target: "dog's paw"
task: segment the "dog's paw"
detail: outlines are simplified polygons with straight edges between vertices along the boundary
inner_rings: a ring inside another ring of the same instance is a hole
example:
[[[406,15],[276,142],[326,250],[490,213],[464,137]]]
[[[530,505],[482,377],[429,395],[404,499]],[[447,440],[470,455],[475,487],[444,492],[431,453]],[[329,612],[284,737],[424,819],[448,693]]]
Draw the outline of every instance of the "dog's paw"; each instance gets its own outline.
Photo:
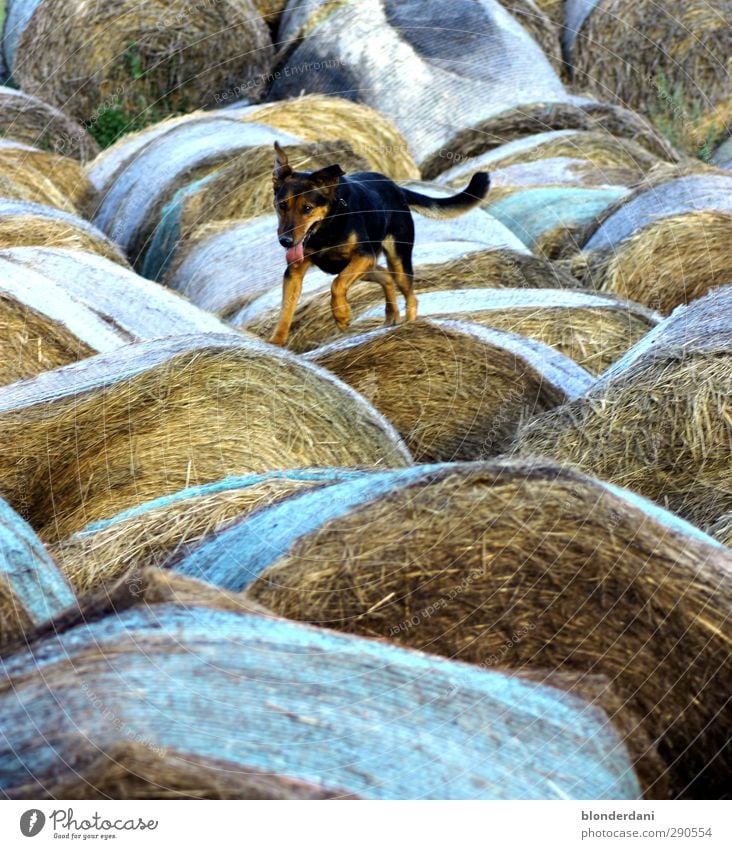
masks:
[[[287,340],[287,336],[279,333],[275,333],[269,338],[269,343],[278,346],[284,346]]]

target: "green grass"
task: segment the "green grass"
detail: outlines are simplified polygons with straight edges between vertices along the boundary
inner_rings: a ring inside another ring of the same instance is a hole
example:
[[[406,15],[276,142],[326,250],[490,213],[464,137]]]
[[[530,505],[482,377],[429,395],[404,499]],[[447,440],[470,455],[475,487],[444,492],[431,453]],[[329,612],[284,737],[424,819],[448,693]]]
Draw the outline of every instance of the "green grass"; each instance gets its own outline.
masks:
[[[654,80],[657,96],[657,107],[651,110],[648,117],[675,148],[702,161],[708,161],[715,147],[719,129],[713,125],[706,131],[701,142],[699,140],[699,130],[702,116],[699,102],[687,94],[682,83],[672,83],[663,72],[659,72]]]

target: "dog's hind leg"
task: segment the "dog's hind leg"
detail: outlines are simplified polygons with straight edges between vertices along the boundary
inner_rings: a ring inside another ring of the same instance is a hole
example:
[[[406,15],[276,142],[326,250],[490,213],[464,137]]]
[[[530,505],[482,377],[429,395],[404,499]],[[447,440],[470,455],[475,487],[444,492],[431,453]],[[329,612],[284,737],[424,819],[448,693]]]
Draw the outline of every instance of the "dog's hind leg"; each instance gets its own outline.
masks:
[[[405,298],[406,304],[406,321],[412,321],[416,319],[417,311],[417,301],[414,290],[412,259],[413,235],[412,239],[398,240],[394,237],[389,237],[384,243],[384,250],[386,255],[388,267],[394,281]]]
[[[346,299],[347,292],[351,285],[375,266],[375,257],[358,254],[354,254],[349,263],[338,275],[333,282],[331,288],[331,308],[333,316],[339,329],[345,330],[351,322],[351,311]]]
[[[391,273],[382,267],[378,267],[373,273],[373,277],[381,286],[384,292],[385,300],[385,326],[391,326],[399,323],[400,317],[399,305],[397,301],[395,284],[394,279]]]
[[[270,339],[270,343],[282,346],[286,343],[296,307],[301,292],[303,278],[310,265],[308,259],[301,262],[288,265],[283,278],[283,293],[281,313],[277,329]]]

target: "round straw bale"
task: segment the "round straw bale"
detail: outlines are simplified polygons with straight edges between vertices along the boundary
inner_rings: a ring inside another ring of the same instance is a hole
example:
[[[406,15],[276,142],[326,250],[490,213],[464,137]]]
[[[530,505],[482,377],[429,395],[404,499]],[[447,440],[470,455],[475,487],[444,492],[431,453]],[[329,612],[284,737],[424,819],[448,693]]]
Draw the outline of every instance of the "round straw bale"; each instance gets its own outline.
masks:
[[[694,212],[659,219],[637,231],[617,246],[587,253],[576,258],[576,263],[581,266],[582,283],[634,300],[667,315],[677,306],[693,301],[716,287],[732,283],[732,211],[726,212]]]
[[[373,799],[454,798],[639,798],[641,790],[625,744],[603,710],[570,693],[517,676],[483,670],[397,647],[260,616],[167,604],[149,610],[135,608],[52,637],[7,659],[0,682],[0,706],[9,730],[0,752],[5,764],[0,789],[9,798],[44,795],[99,770],[100,754],[120,761],[119,795],[126,796],[129,745],[145,746],[149,796],[157,783],[164,791],[171,768],[187,766],[188,788],[197,759],[216,760],[241,783],[250,779],[245,795],[265,795],[257,783],[258,772],[270,775],[270,785],[282,775],[317,786],[324,795],[352,795]],[[181,789],[174,773],[173,791]]]
[[[180,188],[162,210],[160,221],[152,233],[142,266],[142,274],[151,279],[162,280],[176,250],[182,249],[181,243],[202,225],[226,219],[248,219],[271,211],[273,202],[272,175],[273,150],[268,146],[261,146],[249,151],[204,177]],[[301,144],[288,147],[288,156],[291,166],[296,170],[314,171],[338,162],[345,171],[368,171],[368,163],[354,153],[347,144],[339,142]]]
[[[12,640],[17,640],[34,628],[49,620],[74,603],[75,597],[70,587],[36,535],[23,519],[0,497],[0,648]]]
[[[185,489],[172,495],[156,499],[129,509],[109,519],[91,524],[52,548],[53,555],[74,587],[81,592],[115,580],[132,569],[150,567],[161,567],[174,556],[183,552],[209,534],[235,519],[304,489],[340,481],[363,473],[345,469],[300,469],[229,478],[210,484]]]
[[[70,213],[79,214],[73,202],[64,194],[49,176],[26,161],[20,161],[16,152],[0,145],[0,197],[7,200],[14,200],[35,202],[60,209]]]
[[[575,85],[597,92],[600,96],[632,107],[652,116],[662,117],[666,114],[691,122],[695,111],[704,115],[732,97],[732,87],[729,63],[731,6],[729,0],[696,0],[659,4],[652,0],[600,0],[579,27],[567,27],[567,32],[577,31],[571,55]]]
[[[99,146],[92,136],[79,124],[57,109],[41,100],[26,93],[4,86],[0,86],[0,133],[3,137],[17,140],[41,149],[72,157],[84,163],[94,158],[99,153]]]
[[[128,266],[127,261],[120,248],[103,233],[83,218],[46,205],[25,201],[4,200],[0,197],[0,249],[23,246],[60,247],[96,253],[123,266]]]
[[[344,98],[318,94],[309,94],[276,102],[252,106],[242,115],[244,121],[254,121],[274,128],[311,142],[331,141],[346,145],[367,162],[370,169],[385,174],[394,180],[407,180],[419,178],[420,174],[404,138],[391,121],[379,112],[365,105]]]
[[[316,349],[305,358],[329,370],[372,402],[397,429],[417,462],[482,459],[497,455],[509,447],[521,423],[545,409],[550,409],[584,392],[592,382],[591,376],[566,357],[546,345],[511,334],[463,322],[417,321],[360,335]]]
[[[228,98],[232,88],[246,79],[249,96],[258,96],[264,89],[275,56],[268,28],[249,0],[221,0],[203,5],[195,0],[149,0],[142,7],[137,0],[119,0],[101,5],[91,0],[78,0],[71,17],[65,0],[42,0],[21,32],[11,71],[23,90],[40,95],[79,119],[89,119],[100,106],[131,117],[186,110],[213,103],[215,97]]]
[[[7,73],[11,75],[15,62],[15,56],[19,39],[28,22],[42,0],[7,0],[4,4],[4,19],[2,23],[2,50],[7,69]]]
[[[732,137],[731,137],[717,147],[711,158],[711,160],[716,166],[725,170],[732,170]]]
[[[411,458],[394,429],[367,402],[327,372],[271,346],[233,335],[199,334],[133,344],[0,389],[0,426],[8,445],[0,460],[0,493],[50,541],[66,537],[93,521],[108,518],[140,502],[232,475],[303,466],[404,465]]]
[[[579,466],[585,470],[643,494],[705,528],[732,507],[729,483],[732,434],[728,405],[732,391],[729,349],[732,285],[717,289],[686,307],[680,307],[635,346],[597,381],[582,397],[527,424],[518,436],[517,449],[520,453],[541,453]]]
[[[719,517],[709,528],[709,533],[716,539],[728,547],[732,547],[732,512],[728,512]]]
[[[635,183],[636,173],[628,169],[617,167],[597,166],[586,160],[575,159],[568,157],[551,157],[530,162],[519,163],[491,171],[491,182],[490,203],[526,188],[558,188],[565,187],[616,189],[624,189]]]
[[[535,0],[535,5],[550,18],[560,32],[564,24],[564,4],[565,0]]]
[[[289,58],[268,93],[274,101],[306,91],[342,95],[365,103],[391,119],[404,136],[418,164],[429,157],[452,150],[451,140],[457,132],[528,99],[550,101],[567,99],[564,87],[542,50],[517,20],[493,0],[458,0],[450,4],[404,0],[315,0],[307,3],[292,3],[284,11],[279,34],[280,41],[306,34]],[[486,86],[492,95],[485,98]]]
[[[502,6],[508,10],[537,42],[557,73],[561,76],[564,72],[564,67],[559,32],[554,22],[534,0],[499,0]]]
[[[226,587],[249,583],[248,596],[283,616],[401,643],[492,668],[538,668],[603,675],[658,747],[667,767],[672,795],[718,798],[729,780],[730,757],[725,706],[729,698],[732,653],[728,633],[732,595],[732,553],[692,526],[635,495],[548,463],[497,461],[483,464],[413,467],[408,473],[376,474],[369,494],[361,481],[300,495],[240,521],[200,548],[195,570],[183,570]],[[362,497],[350,497],[359,486]]]
[[[271,175],[273,141],[278,140],[284,144],[298,143],[294,137],[283,137],[283,133],[253,123],[246,124],[231,118],[215,117],[210,119],[179,124],[147,144],[119,171],[104,195],[94,219],[95,223],[126,250],[135,265],[141,265],[153,233],[160,220],[164,205],[172,199],[178,189],[208,174],[216,168],[248,153],[253,157],[252,163],[259,166],[257,177],[262,177],[266,159],[266,174]]]
[[[435,179],[439,174],[455,165],[512,141],[544,132],[566,130],[606,131],[616,138],[629,139],[641,145],[650,153],[668,162],[679,162],[680,156],[665,138],[643,117],[632,111],[613,104],[601,103],[579,97],[573,97],[562,101],[546,102],[530,102],[512,106],[468,128],[459,130],[451,140],[447,149],[425,159],[420,165],[424,179]]]

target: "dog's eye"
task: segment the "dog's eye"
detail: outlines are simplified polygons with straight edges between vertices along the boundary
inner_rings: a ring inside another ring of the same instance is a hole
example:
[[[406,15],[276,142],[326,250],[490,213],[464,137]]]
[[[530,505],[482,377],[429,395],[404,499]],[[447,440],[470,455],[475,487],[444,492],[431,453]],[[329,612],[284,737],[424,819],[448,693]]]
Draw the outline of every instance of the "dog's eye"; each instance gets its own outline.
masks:
[[[284,201],[283,201],[278,204],[280,210],[285,211],[287,210],[287,203]]]
[[[313,206],[309,204],[305,204],[302,208],[302,211],[305,215],[313,210]]]

